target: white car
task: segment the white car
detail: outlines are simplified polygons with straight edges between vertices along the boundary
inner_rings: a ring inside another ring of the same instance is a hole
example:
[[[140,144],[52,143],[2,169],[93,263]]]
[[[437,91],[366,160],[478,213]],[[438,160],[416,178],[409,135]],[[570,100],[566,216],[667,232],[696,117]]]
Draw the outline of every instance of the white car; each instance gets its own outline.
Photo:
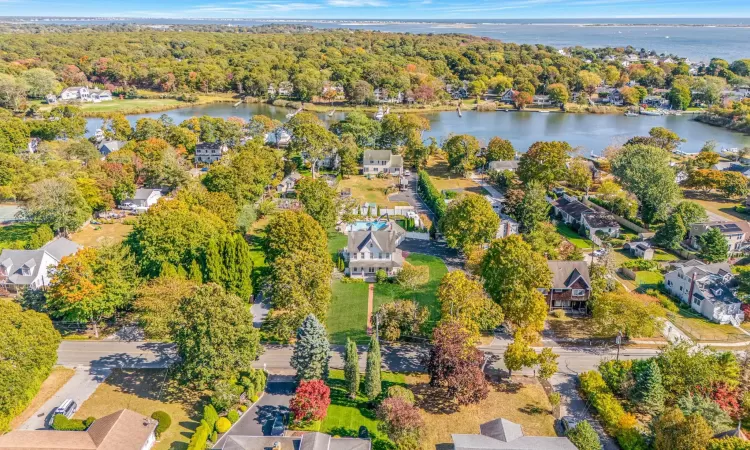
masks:
[[[406,178],[407,177],[411,176],[411,173],[409,169],[405,169],[403,174]]]

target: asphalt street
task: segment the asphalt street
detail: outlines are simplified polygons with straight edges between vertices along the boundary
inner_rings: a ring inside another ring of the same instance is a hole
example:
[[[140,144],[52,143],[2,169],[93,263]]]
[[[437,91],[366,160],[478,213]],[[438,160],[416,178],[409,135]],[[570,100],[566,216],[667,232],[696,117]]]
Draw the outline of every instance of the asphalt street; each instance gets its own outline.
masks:
[[[67,341],[63,340],[58,349],[58,359],[57,364],[68,367],[76,367],[81,366],[97,368],[165,368],[172,364],[177,358],[173,344],[133,341]]]

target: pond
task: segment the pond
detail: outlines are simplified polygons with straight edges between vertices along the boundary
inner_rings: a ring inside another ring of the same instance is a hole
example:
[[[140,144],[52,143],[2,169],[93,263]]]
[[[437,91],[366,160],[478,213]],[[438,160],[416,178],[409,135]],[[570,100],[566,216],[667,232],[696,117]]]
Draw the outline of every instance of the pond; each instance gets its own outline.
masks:
[[[495,135],[510,140],[518,151],[525,151],[533,142],[559,140],[569,142],[571,146],[580,148],[583,155],[600,154],[607,146],[622,144],[631,137],[646,135],[652,127],[665,127],[671,129],[687,141],[681,145],[680,150],[690,153],[697,153],[706,141],[715,140],[718,148],[739,148],[750,145],[750,136],[697,122],[691,115],[673,116],[648,116],[626,117],[620,114],[569,114],[554,112],[547,113],[510,111],[506,112],[488,112],[464,111],[461,118],[453,111],[441,112],[425,113],[431,124],[431,130],[425,132],[425,138],[434,137],[440,142],[452,134],[469,134],[475,136],[484,144]],[[265,104],[243,104],[237,107],[227,103],[219,103],[172,110],[163,112],[127,116],[132,124],[142,117],[158,118],[163,114],[170,116],[177,124],[191,117],[206,115],[225,118],[236,116],[247,120],[255,114],[262,114],[284,121],[289,109]],[[344,119],[346,113],[338,112],[330,117],[325,112],[318,115],[328,124]],[[87,131],[90,136],[101,126],[101,119],[88,119]]]

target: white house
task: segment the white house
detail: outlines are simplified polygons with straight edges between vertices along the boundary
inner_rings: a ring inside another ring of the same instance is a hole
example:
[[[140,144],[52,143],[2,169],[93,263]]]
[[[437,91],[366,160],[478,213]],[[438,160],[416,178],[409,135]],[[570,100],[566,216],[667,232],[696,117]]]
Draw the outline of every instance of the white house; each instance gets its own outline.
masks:
[[[202,142],[196,145],[195,154],[195,161],[202,163],[212,163],[221,159],[224,154],[229,150],[226,144]]]
[[[501,213],[499,213],[500,218],[500,222],[495,237],[497,239],[507,237],[511,235],[518,234],[519,230],[519,224],[513,219],[509,216]]]
[[[90,97],[91,101],[96,102],[106,101],[110,101],[113,99],[110,90],[90,89]]]
[[[695,311],[714,322],[738,326],[744,320],[744,314],[741,309],[742,302],[735,297],[734,279],[731,270],[731,266],[727,263],[705,264],[698,260],[692,260],[687,262],[674,264],[675,269],[665,274],[664,285],[669,292]]]
[[[602,244],[596,240],[600,240],[599,234],[603,234],[614,238],[619,237],[621,229],[620,224],[616,221],[612,215],[599,212],[593,212],[595,213],[585,214],[582,215],[582,222],[590,238],[600,245]]]
[[[86,101],[90,101],[90,93],[88,87],[69,87],[62,90],[60,95],[60,99],[64,101],[77,100]]]
[[[120,205],[124,207],[129,207],[135,210],[145,210],[157,203],[162,196],[161,190],[157,189],[152,189],[140,188],[136,190],[135,195],[131,198],[124,199]]]
[[[295,171],[288,175],[283,178],[281,182],[277,186],[277,192],[284,194],[294,192],[297,182],[302,179],[302,175],[299,172]]]
[[[623,246],[624,250],[628,250],[632,256],[646,260],[652,260],[654,256],[654,250],[648,242],[642,241],[633,241],[624,244]]]
[[[372,222],[357,222],[347,227],[348,241],[347,246],[343,253],[345,260],[349,261],[348,274],[352,277],[362,278],[368,281],[374,281],[377,270],[384,270],[390,276],[397,274],[403,267],[404,262],[402,251],[396,247],[404,240],[406,234],[405,230],[393,221],[380,219]]]
[[[515,172],[518,168],[519,164],[519,160],[512,160],[510,161],[492,161],[488,163],[488,171],[494,171],[499,172],[508,171]]]
[[[99,144],[98,149],[102,156],[105,157],[111,153],[119,150],[123,148],[127,143],[127,141],[110,140],[108,141],[104,141]]]
[[[367,150],[364,152],[363,163],[363,174],[367,175],[370,174],[387,173],[394,176],[398,176],[403,173],[403,157],[400,155],[394,154],[389,150]]]
[[[688,238],[691,246],[697,249],[700,249],[698,238],[712,228],[718,229],[727,240],[730,252],[737,252],[745,250],[747,246],[747,241],[750,240],[750,224],[745,221],[738,221],[734,222],[724,221],[714,221],[712,222],[704,222],[692,224],[690,227]]]
[[[48,286],[51,278],[51,270],[57,266],[63,257],[76,253],[81,246],[65,238],[57,238],[37,250],[17,250],[5,249],[0,252],[0,288],[9,292],[17,292],[25,288],[39,289]]]

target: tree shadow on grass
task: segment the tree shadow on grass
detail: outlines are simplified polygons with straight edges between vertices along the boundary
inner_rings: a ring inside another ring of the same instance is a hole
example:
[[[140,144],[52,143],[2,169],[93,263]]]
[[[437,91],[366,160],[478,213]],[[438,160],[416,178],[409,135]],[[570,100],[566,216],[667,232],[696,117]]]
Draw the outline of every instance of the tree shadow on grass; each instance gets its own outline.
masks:
[[[511,394],[515,394],[519,392],[524,385],[521,383],[510,381],[498,383],[493,383],[493,388],[498,392]]]
[[[459,406],[446,390],[448,389],[430,386],[427,382],[410,386],[410,388],[415,395],[415,404],[420,408],[431,414],[451,414],[459,411]]]
[[[522,407],[517,409],[522,413],[531,416],[547,414],[551,414],[551,411],[534,404],[529,403]]]

